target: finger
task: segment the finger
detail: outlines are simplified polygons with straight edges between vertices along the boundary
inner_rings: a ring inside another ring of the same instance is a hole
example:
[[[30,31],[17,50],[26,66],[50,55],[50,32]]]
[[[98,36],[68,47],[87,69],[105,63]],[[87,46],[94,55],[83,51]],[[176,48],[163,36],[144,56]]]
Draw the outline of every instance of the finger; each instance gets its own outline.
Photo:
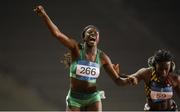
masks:
[[[33,9],[34,12],[38,11],[37,10],[37,8]]]
[[[136,79],[134,76],[133,81],[134,85],[137,85],[138,83],[137,77]]]
[[[116,64],[117,67],[119,67],[119,64]]]
[[[41,5],[36,6],[39,8],[40,8],[44,7]]]
[[[115,68],[115,64],[112,64],[112,67]]]
[[[115,67],[118,68],[119,68],[119,64],[116,64]]]
[[[37,5],[34,9],[35,12],[38,12],[40,9]]]
[[[38,5],[38,7],[37,5],[35,9],[38,10],[42,9],[43,7],[40,5]]]
[[[118,69],[119,69],[119,64],[115,64],[115,68]]]

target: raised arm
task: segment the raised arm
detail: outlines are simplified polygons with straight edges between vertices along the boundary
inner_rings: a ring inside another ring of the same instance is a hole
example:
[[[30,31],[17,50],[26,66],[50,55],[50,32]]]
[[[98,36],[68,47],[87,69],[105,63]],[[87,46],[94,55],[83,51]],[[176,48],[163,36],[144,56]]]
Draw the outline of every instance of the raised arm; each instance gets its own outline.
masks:
[[[116,65],[112,64],[112,63],[109,57],[104,53],[103,52],[101,58],[102,56],[102,63],[105,70],[108,74],[113,80],[116,84],[120,86],[129,85],[133,84],[133,86],[135,82],[136,83],[134,78],[124,78],[120,77],[118,73],[116,71],[114,67],[116,67],[116,68],[120,66],[118,65]]]
[[[46,24],[48,28],[51,32],[53,36],[54,36],[65,46],[71,50],[72,50],[77,47],[77,43],[72,39],[71,39],[62,33],[58,28],[52,21],[44,9],[40,4],[39,6],[37,6],[34,10],[38,15],[42,17],[42,18]]]

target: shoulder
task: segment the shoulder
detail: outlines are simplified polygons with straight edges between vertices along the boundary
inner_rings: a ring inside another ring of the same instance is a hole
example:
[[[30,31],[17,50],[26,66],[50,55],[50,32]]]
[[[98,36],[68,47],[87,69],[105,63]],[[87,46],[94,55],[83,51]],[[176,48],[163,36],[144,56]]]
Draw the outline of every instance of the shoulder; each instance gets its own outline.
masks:
[[[99,50],[100,58],[102,65],[104,65],[112,61],[110,59],[109,57],[106,53],[101,50]]]
[[[169,74],[169,78],[173,84],[175,86],[179,85],[180,81],[180,75],[172,72],[172,73]]]
[[[78,42],[72,51],[71,49],[71,55],[73,60],[77,59],[80,55],[80,52],[83,48],[83,44],[79,43]]]
[[[148,75],[152,73],[153,69],[150,67],[145,67],[140,69],[137,71],[138,73],[144,75]]]
[[[152,74],[154,70],[154,68],[152,67],[148,67],[146,70],[144,78],[145,82],[149,82],[151,78]]]
[[[173,73],[169,73],[169,77],[173,79],[174,80],[180,80],[180,75],[172,72]]]

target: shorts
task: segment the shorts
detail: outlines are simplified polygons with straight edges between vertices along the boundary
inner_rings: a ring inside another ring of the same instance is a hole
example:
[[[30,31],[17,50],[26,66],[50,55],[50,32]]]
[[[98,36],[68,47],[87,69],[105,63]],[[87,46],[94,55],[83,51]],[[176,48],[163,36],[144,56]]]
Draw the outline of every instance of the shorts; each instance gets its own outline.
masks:
[[[68,107],[79,107],[77,108],[85,107],[98,101],[101,101],[102,95],[101,96],[101,91],[97,91],[92,93],[90,93],[76,92],[69,90],[68,94],[66,98],[66,103]]]
[[[162,110],[165,111],[173,111],[178,112],[178,108],[174,100],[171,99],[172,104],[170,108],[166,110]],[[144,111],[156,111],[152,109],[151,108],[147,102],[144,106]]]

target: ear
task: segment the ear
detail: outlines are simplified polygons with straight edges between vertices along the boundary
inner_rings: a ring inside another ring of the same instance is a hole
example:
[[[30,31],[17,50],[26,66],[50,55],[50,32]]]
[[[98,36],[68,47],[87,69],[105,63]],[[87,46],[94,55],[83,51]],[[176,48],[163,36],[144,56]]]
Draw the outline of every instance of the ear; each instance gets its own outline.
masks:
[[[170,72],[173,72],[175,69],[175,62],[172,61],[171,64]]]

